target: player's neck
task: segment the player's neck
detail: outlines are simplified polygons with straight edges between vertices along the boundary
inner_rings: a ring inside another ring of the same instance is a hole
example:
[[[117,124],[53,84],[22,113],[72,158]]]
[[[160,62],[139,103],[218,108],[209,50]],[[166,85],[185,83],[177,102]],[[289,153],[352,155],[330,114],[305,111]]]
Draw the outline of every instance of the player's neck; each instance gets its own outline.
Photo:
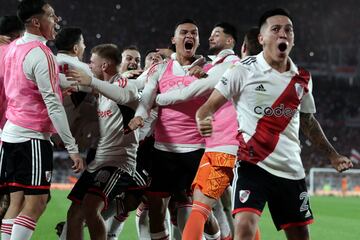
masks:
[[[102,80],[106,81],[109,81],[117,74],[119,73],[116,71],[109,70],[111,71],[106,71],[103,75],[104,79]]]
[[[264,53],[264,57],[267,63],[274,69],[281,73],[288,71],[290,68],[290,64],[288,60],[288,57],[284,58],[276,59],[274,59],[270,57],[265,54]]]
[[[176,59],[182,67],[183,66],[190,65],[195,61],[195,57],[194,56],[190,57],[181,56],[180,54],[176,54]]]

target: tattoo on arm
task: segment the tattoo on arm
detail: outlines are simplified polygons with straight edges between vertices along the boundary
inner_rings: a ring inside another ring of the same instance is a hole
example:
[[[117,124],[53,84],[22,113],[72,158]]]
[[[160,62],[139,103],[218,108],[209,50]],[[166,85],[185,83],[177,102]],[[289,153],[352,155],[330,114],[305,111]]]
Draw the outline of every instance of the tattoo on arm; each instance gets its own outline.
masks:
[[[301,113],[300,116],[300,128],[306,137],[310,138],[309,139],[317,148],[325,153],[328,158],[330,155],[337,154],[336,150],[334,148],[329,141],[325,135],[319,123],[311,113]]]

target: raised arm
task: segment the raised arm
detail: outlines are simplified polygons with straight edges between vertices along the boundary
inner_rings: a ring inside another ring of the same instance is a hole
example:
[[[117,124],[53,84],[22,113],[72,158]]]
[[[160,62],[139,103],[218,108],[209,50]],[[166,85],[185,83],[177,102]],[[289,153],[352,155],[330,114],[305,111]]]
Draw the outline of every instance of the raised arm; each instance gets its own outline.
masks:
[[[121,79],[122,82],[119,81],[112,84],[108,82],[100,80],[94,77],[89,75],[84,71],[80,69],[72,69],[67,72],[68,79],[71,79],[71,81],[75,81],[84,86],[91,86],[103,95],[119,104],[126,104],[138,100],[139,97],[136,85],[130,82],[126,79]]]
[[[341,172],[353,167],[351,160],[344,156],[339,154],[334,148],[328,140],[323,131],[319,123],[316,119],[312,113],[300,113],[300,128],[306,137],[308,137],[311,142],[329,158],[332,165],[337,171]]]
[[[164,106],[178,103],[182,102],[201,96],[208,94],[212,91],[226,70],[233,63],[225,63],[218,65],[214,67],[208,72],[208,76],[205,78],[201,78],[193,82],[185,88],[173,90],[162,94],[157,95],[156,100],[156,104],[160,106]]]

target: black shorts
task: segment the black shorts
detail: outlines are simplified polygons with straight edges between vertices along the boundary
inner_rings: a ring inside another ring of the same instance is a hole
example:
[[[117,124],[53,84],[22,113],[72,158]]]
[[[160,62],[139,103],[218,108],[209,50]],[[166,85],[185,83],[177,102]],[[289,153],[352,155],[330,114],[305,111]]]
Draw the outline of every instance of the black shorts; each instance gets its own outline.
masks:
[[[2,143],[0,140],[0,195],[3,195],[8,193],[8,189],[6,183],[6,178],[5,180],[6,174],[6,167],[5,162],[3,157],[4,155],[3,146],[2,148]]]
[[[23,191],[25,195],[29,195],[48,194],[49,192],[52,177],[53,165],[53,150],[50,141],[37,139],[32,139],[28,141],[20,143],[9,143],[3,142],[3,159],[6,165],[6,183],[8,186],[10,192]]]
[[[126,172],[116,167],[104,167],[91,173],[85,170],[67,197],[75,203],[81,204],[85,194],[89,193],[97,195],[104,199],[105,206],[105,210],[107,207],[109,202],[113,200],[118,195],[125,191],[142,189],[147,187],[149,182],[146,171],[144,172],[135,172],[133,176],[131,176]]]
[[[242,161],[238,161],[236,165],[233,183],[233,202],[234,206],[233,214],[244,211],[248,211],[256,213],[260,216],[266,203],[267,203],[273,220],[276,227],[279,230],[294,226],[302,226],[307,225],[313,222],[313,217],[309,202],[309,195],[306,186],[305,179],[293,180],[278,177],[271,174],[256,165]]]
[[[191,152],[185,153],[176,153],[158,150],[159,149],[154,149],[154,157],[152,160],[151,171],[150,176],[151,174],[152,179],[149,190],[151,192],[160,194],[164,194],[186,190],[189,190],[196,174],[201,158],[205,150],[202,149]]]

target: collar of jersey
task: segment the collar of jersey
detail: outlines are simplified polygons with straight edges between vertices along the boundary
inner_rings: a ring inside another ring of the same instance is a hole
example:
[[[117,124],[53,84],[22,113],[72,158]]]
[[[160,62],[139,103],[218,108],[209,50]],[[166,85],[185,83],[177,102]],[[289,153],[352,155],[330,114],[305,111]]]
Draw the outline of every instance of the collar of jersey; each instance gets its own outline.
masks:
[[[268,64],[264,58],[263,53],[264,52],[260,52],[256,57],[258,63],[260,67],[263,72],[267,72],[272,70],[272,67]],[[296,65],[293,62],[289,56],[288,58],[290,62],[290,70],[288,71],[287,72],[293,75],[294,74],[298,74],[298,69]]]

